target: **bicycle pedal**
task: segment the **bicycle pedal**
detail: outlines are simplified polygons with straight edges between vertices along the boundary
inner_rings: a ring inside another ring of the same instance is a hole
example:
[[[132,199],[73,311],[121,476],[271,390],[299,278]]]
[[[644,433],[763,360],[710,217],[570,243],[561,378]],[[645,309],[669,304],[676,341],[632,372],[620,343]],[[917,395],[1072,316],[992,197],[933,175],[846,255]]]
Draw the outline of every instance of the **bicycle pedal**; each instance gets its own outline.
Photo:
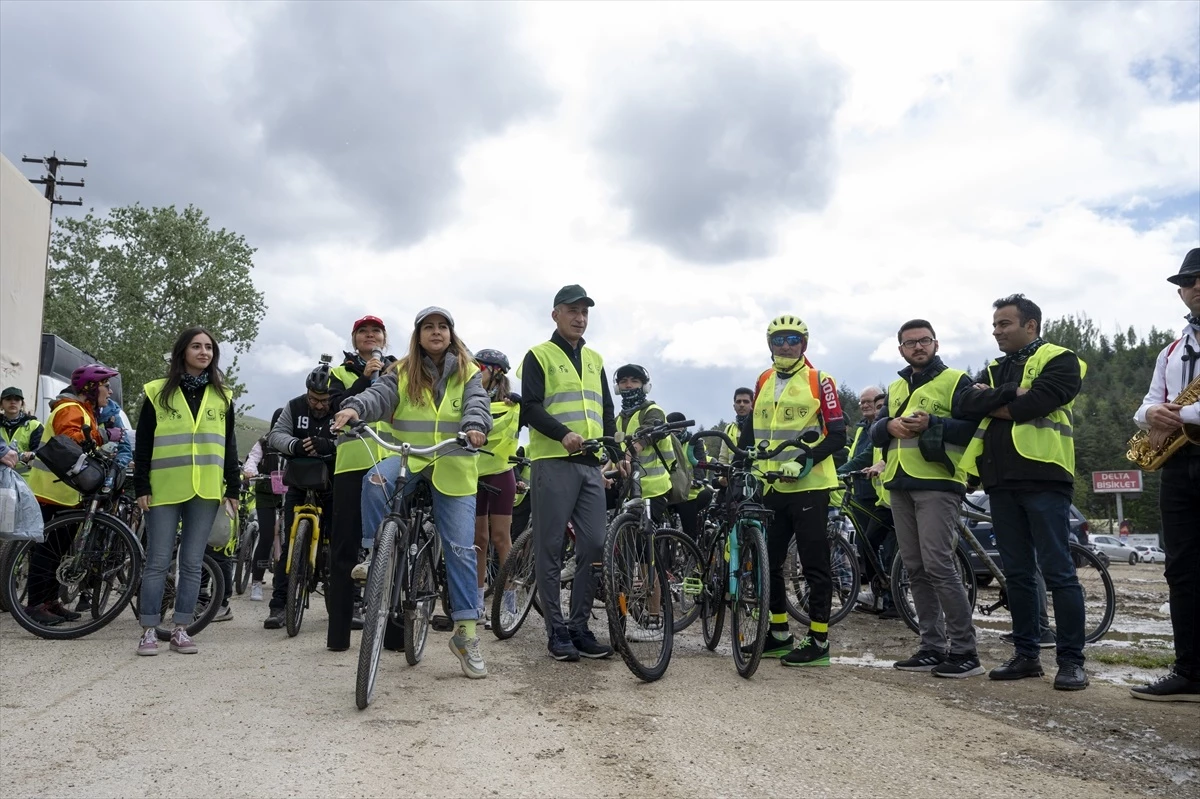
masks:
[[[682,582],[682,590],[684,595],[691,596],[699,596],[703,591],[703,581],[697,577],[686,577]]]
[[[454,623],[451,618],[443,615],[434,615],[430,621],[430,626],[435,630],[441,632],[447,632],[454,630]]]

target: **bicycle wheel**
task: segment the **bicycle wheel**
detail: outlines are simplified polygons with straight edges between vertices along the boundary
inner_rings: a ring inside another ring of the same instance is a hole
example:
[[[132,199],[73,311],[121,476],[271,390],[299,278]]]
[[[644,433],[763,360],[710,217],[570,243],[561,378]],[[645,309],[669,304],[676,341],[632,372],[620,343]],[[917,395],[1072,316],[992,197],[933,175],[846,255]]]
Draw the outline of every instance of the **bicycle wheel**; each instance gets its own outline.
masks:
[[[8,590],[8,580],[0,579],[0,612],[9,613],[11,606]],[[13,545],[13,542],[0,542],[0,566],[6,561],[8,554]]]
[[[835,535],[829,542],[832,583],[832,598],[829,625],[834,625],[848,616],[853,609],[858,593],[860,574],[856,556],[852,547],[841,535]],[[787,609],[790,616],[806,626],[811,622],[808,613],[809,588],[801,567],[794,538],[789,543],[789,552],[784,567]]]
[[[700,598],[703,571],[700,551],[691,538],[673,528],[663,527],[655,531],[656,558],[662,567],[667,578],[667,590],[673,604],[673,632],[678,633],[690,626],[700,615]]]
[[[1101,639],[1109,629],[1115,616],[1115,590],[1110,574],[1096,555],[1086,548],[1074,543],[1070,543],[1070,551],[1076,567],[1076,572],[1082,589],[1085,609],[1085,643],[1093,643]],[[1047,610],[1053,614],[1053,602],[1051,597],[1047,597]]]
[[[432,547],[426,547],[421,551],[411,574],[407,574],[404,581],[405,593],[404,654],[409,665],[414,666],[421,661],[428,636],[435,604],[439,597]],[[401,551],[403,556],[405,546]]]
[[[669,663],[673,646],[673,610],[665,572],[661,563],[653,562],[649,537],[641,528],[641,520],[632,513],[629,520],[616,519],[609,529],[604,546],[604,576],[607,588],[605,602],[612,642],[632,673],[643,681],[655,681],[664,675]]]
[[[893,600],[898,612],[911,630],[919,634],[920,630],[918,614],[912,600],[910,580],[901,558],[898,553],[893,561],[891,573],[891,584]],[[974,572],[963,547],[960,545],[955,548],[954,566],[967,592],[968,604],[971,609],[975,608],[977,589]]]
[[[769,627],[770,615],[769,581],[765,540],[762,529],[757,523],[741,522],[732,534],[739,536],[739,561],[736,568],[737,591],[732,598],[730,620],[733,655],[738,674],[746,679],[752,676],[759,664]]]
[[[212,556],[206,553],[203,559],[200,578],[200,587],[194,611],[192,622],[187,625],[186,629],[189,636],[194,636],[206,628],[221,607],[225,589],[224,571]],[[155,631],[159,640],[168,641],[175,625],[173,621],[176,592],[176,582],[177,561],[173,561],[168,572],[161,605],[161,620]]]
[[[252,559],[257,548],[259,532],[257,521],[255,520],[248,523],[239,540],[235,572],[235,590],[238,595],[244,594],[250,582],[253,568]]]
[[[535,566],[535,554],[532,539],[532,530],[527,529],[515,541],[506,560],[501,566],[494,583],[503,589],[493,592],[491,606],[492,633],[500,640],[511,638],[521,628],[534,602],[536,591]]]
[[[71,582],[64,586],[60,581],[58,597],[65,591],[68,596],[79,601],[74,610],[66,608],[79,618],[48,624],[33,619],[28,604],[29,575],[35,543],[29,542],[12,542],[0,564],[0,576],[10,603],[10,614],[19,625],[39,637],[54,640],[64,640],[82,637],[103,628],[125,609],[136,592],[142,568],[142,550],[130,530],[116,518],[105,514],[97,514],[92,519],[92,529],[77,560],[69,549],[55,565],[57,579],[70,578]],[[87,512],[79,511],[59,514],[45,528],[47,541],[66,539],[71,542]]]
[[[705,645],[710,651],[715,650],[719,643],[723,631],[726,606],[726,591],[728,576],[728,568],[724,556],[724,536],[718,536],[713,539],[704,561],[702,593],[700,597],[702,633]]]
[[[395,567],[398,563],[397,540],[401,533],[400,524],[393,518],[389,517],[384,520],[377,534],[364,594],[364,625],[360,642],[360,649],[356,677],[356,704],[359,710],[365,709],[373,700],[380,657],[382,651],[386,626],[392,610],[391,603],[395,578]]]
[[[285,604],[285,624],[288,636],[293,637],[299,633],[308,599],[309,588],[312,568],[309,559],[309,552],[312,545],[312,520],[301,518],[297,525],[295,537],[289,556],[290,561],[288,573],[288,580]]]

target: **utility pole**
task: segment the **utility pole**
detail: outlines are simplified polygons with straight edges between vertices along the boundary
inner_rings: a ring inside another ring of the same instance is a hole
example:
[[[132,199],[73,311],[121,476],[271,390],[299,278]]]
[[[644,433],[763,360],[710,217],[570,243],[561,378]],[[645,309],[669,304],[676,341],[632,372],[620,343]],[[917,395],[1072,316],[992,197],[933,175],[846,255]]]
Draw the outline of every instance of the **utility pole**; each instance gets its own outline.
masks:
[[[46,186],[44,196],[52,205],[66,205],[79,206],[83,205],[82,198],[75,200],[65,200],[56,194],[57,188],[61,186],[84,187],[84,180],[75,181],[59,180],[57,170],[61,167],[73,167],[84,168],[88,166],[87,161],[73,161],[57,157],[56,152],[50,156],[39,158],[32,158],[22,155],[22,162],[42,164],[46,167],[48,174],[42,178],[30,179],[30,183]]]

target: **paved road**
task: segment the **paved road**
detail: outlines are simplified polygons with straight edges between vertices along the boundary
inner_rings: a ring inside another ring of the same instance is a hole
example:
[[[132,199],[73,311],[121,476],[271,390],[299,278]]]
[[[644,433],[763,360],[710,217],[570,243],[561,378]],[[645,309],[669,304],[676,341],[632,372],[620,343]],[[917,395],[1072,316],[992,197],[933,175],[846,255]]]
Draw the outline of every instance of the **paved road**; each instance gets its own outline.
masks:
[[[0,761],[5,795],[36,796],[663,796],[996,796],[1196,796],[1200,707],[1132,702],[1121,687],[1098,683],[1080,695],[1053,692],[1047,680],[999,684],[980,679],[953,681],[839,663],[826,670],[789,670],[767,660],[752,681],[739,679],[729,657],[704,651],[697,631],[685,632],[666,678],[655,684],[638,683],[619,660],[558,665],[549,659],[533,626],[506,643],[484,638],[490,678],[466,681],[445,645],[449,634],[433,632],[424,663],[410,669],[400,654],[386,653],[375,703],[366,712],[354,709],[353,687],[357,652],[325,651],[323,608],[314,608],[298,638],[260,629],[266,606],[237,597],[235,619],[200,634],[201,654],[134,657],[137,631],[131,614],[90,638],[68,643],[37,640],[0,615]],[[880,622],[852,615],[843,638],[873,634]]]

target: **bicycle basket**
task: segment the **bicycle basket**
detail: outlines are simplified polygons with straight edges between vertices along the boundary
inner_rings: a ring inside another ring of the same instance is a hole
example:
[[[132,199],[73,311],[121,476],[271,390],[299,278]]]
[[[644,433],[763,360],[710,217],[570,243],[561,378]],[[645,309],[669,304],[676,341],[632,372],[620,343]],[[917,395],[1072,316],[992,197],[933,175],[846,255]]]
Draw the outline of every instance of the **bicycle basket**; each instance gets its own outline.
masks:
[[[107,470],[105,466],[85,453],[81,445],[68,436],[62,434],[54,436],[43,444],[37,451],[36,456],[57,478],[67,485],[83,494],[93,493],[103,485]]]
[[[305,491],[329,491],[329,482],[328,467],[323,460],[315,458],[292,458],[287,462],[283,476],[283,482],[289,487]]]

